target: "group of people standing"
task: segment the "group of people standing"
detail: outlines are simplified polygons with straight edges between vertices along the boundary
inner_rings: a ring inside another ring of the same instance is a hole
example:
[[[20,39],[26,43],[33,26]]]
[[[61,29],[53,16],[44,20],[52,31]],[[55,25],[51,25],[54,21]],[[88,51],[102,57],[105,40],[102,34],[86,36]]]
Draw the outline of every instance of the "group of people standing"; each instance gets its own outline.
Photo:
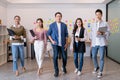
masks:
[[[34,43],[34,47],[36,59],[38,66],[38,75],[41,73],[43,68],[42,65],[43,60],[45,51],[47,44],[47,37],[51,42],[51,43],[53,50],[53,57],[54,69],[55,71],[54,76],[57,77],[59,76],[59,72],[58,61],[59,50],[61,51],[62,61],[63,62],[62,66],[62,70],[65,75],[67,72],[66,65],[67,67],[67,57],[68,39],[68,31],[67,26],[64,22],[60,21],[62,20],[62,13],[58,12],[56,12],[55,15],[55,22],[51,23],[47,32],[43,26],[43,20],[40,18],[39,17],[36,21],[36,26],[33,30],[35,34],[35,37],[32,37],[32,42]],[[95,12],[96,17],[96,21],[91,28],[90,38],[92,50],[92,57],[94,66],[94,70],[93,73],[97,73],[99,69],[98,77],[102,77],[103,67],[104,69],[104,60],[106,41],[107,43],[109,32],[109,28],[108,24],[104,21],[102,19],[102,14],[103,16],[102,10],[98,9]],[[83,22],[81,18],[77,18],[75,22],[74,27],[72,34],[72,39],[70,47],[74,54],[75,73],[80,76],[82,72],[82,68],[84,63],[84,54],[86,50],[86,47],[85,42],[87,39],[87,31],[83,25]],[[16,76],[20,75],[19,74],[17,63],[18,57],[18,50],[20,53],[20,58],[22,69],[23,71],[27,71],[26,70],[24,66],[24,44],[23,44],[26,39],[26,33],[24,28],[20,23],[20,16],[16,16],[14,17],[15,23],[15,25],[12,25],[11,28],[16,34],[15,36],[10,36],[11,43],[12,47],[13,63],[13,69],[16,73]],[[99,27],[105,27],[105,25],[108,29],[107,32],[102,32],[98,31]],[[98,50],[99,50],[100,56],[100,67],[97,60],[97,58]]]

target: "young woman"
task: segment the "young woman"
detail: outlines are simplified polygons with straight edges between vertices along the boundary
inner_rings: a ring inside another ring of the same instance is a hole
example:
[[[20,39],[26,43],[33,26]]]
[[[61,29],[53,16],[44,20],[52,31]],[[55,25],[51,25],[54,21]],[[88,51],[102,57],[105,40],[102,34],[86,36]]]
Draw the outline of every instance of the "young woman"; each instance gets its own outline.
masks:
[[[15,24],[10,27],[10,29],[14,31],[15,33],[15,35],[14,36],[10,36],[10,40],[12,49],[13,63],[13,69],[16,73],[16,76],[20,75],[19,74],[17,62],[18,60],[18,52],[19,54],[20,60],[23,72],[25,72],[24,61],[24,41],[26,41],[26,32],[24,28],[25,27],[21,25],[20,22],[21,19],[20,16],[15,16],[14,18]]]
[[[71,46],[73,46],[72,49],[74,53],[74,62],[75,66],[76,70],[75,68],[75,73],[77,73],[77,75],[81,75],[81,73],[83,65],[84,58],[85,48],[86,48],[85,45],[85,41],[87,38],[87,32],[85,28],[83,26],[83,22],[81,18],[77,18],[75,22],[74,28],[73,31],[73,37]]]
[[[35,37],[33,37],[34,45],[35,54],[37,63],[39,68],[38,69],[37,75],[38,73],[38,76],[41,72],[43,68],[42,69],[42,64],[44,56],[44,50],[46,49],[47,41],[46,32],[47,32],[43,27],[43,20],[40,18],[39,17],[36,21],[36,26],[33,30],[35,34]]]

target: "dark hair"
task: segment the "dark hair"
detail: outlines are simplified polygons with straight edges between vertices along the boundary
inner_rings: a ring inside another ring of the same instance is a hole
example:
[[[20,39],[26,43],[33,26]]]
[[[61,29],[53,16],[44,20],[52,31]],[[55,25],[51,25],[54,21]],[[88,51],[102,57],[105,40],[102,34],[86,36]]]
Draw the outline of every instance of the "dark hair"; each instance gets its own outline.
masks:
[[[74,25],[73,33],[74,35],[78,27],[77,25],[77,21],[80,20],[81,22],[81,26],[83,29],[83,22],[81,18],[77,18]]]
[[[43,21],[42,18],[38,18],[36,21],[36,24],[39,20],[40,22],[41,20],[42,24],[41,28],[43,28]]]
[[[21,17],[17,15],[13,17],[15,18],[14,19],[17,17],[20,19],[21,19]]]
[[[55,18],[57,14],[60,14],[62,18],[62,13],[60,12],[56,12],[55,14]]]
[[[101,9],[98,9],[94,12],[97,13],[97,12],[101,13],[102,16],[103,13]]]

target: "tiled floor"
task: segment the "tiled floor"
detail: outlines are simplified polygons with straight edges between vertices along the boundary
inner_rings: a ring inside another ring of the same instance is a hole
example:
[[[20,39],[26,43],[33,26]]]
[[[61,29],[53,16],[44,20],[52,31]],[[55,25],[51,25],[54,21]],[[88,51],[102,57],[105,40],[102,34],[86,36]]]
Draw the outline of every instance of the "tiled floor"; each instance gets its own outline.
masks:
[[[13,71],[12,70],[12,63],[10,62],[0,67],[0,80],[116,80],[120,80],[120,64],[118,64],[107,58],[105,58],[105,61],[104,74],[103,78],[99,79],[97,79],[96,75],[94,74],[92,74],[93,66],[91,59],[92,58],[86,57],[85,58],[82,75],[81,76],[77,76],[74,72],[74,68],[73,59],[72,57],[70,58],[68,58],[67,71],[69,72],[65,75],[63,75],[61,70],[60,69],[60,74],[58,78],[56,78],[53,76],[54,72],[52,60],[51,59],[51,62],[49,58],[45,58],[44,63],[43,62],[44,69],[43,73],[39,76],[35,73],[37,73],[37,65],[35,60],[31,60],[29,59],[25,60],[25,65],[27,69],[28,70],[24,73],[23,73],[20,71],[20,74],[17,78],[15,75]],[[59,68],[60,68],[62,63],[61,62],[60,60],[59,62]],[[20,70],[20,66],[19,69]]]

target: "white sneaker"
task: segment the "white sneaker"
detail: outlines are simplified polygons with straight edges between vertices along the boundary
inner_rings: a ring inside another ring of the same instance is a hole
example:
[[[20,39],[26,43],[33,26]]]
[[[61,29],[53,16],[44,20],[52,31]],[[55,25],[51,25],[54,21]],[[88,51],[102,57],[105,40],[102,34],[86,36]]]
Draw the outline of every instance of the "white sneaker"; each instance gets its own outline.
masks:
[[[102,72],[99,72],[97,77],[100,78],[102,77]]]
[[[94,68],[94,71],[91,73],[96,74],[99,68],[98,66],[98,68]]]
[[[77,67],[74,72],[75,73],[79,72],[78,71]]]
[[[77,74],[79,77],[81,74],[81,72],[79,70]]]

